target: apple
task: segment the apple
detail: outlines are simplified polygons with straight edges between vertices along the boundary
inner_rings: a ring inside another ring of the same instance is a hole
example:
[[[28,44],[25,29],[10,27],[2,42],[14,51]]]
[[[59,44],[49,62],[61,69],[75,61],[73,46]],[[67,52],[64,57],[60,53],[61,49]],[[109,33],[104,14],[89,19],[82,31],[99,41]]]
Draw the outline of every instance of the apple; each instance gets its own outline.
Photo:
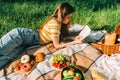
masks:
[[[64,70],[63,73],[64,78],[65,77],[70,76],[68,74],[68,70]]]
[[[69,76],[73,76],[74,74],[74,70],[73,69],[69,69],[68,74]]]
[[[81,79],[81,77],[80,73],[75,73],[75,76],[80,77]]]
[[[76,76],[72,79],[75,80],[80,80],[80,78]]]

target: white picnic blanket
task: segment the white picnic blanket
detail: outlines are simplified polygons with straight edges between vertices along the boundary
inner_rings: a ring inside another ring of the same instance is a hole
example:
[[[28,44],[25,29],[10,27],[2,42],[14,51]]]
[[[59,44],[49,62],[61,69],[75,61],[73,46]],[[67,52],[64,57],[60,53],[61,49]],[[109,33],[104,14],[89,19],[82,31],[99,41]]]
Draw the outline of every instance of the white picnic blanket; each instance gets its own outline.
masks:
[[[89,75],[90,73],[93,79],[94,80],[98,79],[101,80],[120,80],[120,54],[115,54],[111,56],[103,55],[96,61],[95,62],[91,67],[88,72],[89,72]]]

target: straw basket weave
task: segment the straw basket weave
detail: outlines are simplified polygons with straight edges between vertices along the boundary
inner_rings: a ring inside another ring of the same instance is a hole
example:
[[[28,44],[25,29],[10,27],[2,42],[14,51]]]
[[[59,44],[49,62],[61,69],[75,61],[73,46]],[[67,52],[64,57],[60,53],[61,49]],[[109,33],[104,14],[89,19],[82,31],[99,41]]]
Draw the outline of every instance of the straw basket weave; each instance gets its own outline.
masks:
[[[116,44],[112,45],[106,45],[100,42],[96,43],[91,43],[91,45],[101,50],[102,50],[103,53],[107,55],[112,55],[113,54],[120,53],[120,42]],[[115,28],[115,33],[117,34],[117,38],[120,38],[120,23],[116,25],[118,26]]]
[[[102,50],[103,53],[107,55],[111,55],[116,53],[120,53],[120,43],[118,44],[111,45],[107,45],[100,43],[91,43],[91,45],[101,50]]]

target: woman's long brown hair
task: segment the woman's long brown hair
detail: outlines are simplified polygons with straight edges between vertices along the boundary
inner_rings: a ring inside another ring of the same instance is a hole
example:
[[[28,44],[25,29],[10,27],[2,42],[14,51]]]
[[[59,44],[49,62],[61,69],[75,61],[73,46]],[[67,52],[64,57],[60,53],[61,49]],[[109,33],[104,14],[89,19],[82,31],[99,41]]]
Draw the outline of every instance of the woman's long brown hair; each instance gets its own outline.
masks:
[[[65,2],[63,3],[61,3],[57,8],[52,16],[53,18],[54,16],[57,20],[57,21],[61,23],[61,32],[60,30],[61,33],[60,38],[62,38],[68,35],[68,31],[69,25],[71,23],[65,24],[63,24],[63,20],[65,17],[66,16],[74,12],[74,8],[69,4]]]
[[[69,22],[68,24],[63,24],[63,20],[65,17],[66,16],[74,12],[74,8],[69,4],[65,2],[63,3],[61,3],[57,8],[50,18],[48,18],[48,20],[42,25],[44,26],[50,19],[55,18],[61,25],[61,32],[60,30],[61,34],[60,36],[63,37],[67,36],[69,26]]]

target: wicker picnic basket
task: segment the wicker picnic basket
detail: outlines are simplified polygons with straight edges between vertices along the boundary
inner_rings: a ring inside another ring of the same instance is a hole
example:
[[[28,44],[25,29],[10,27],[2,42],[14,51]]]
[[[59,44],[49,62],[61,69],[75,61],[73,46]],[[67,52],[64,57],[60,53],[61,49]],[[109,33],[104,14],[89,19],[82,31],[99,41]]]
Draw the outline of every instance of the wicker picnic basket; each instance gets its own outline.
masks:
[[[115,53],[120,53],[120,42],[117,43],[113,45],[105,45],[105,44],[101,42],[96,42],[98,43],[91,43],[91,45],[101,50],[104,54],[108,55],[117,54]],[[120,23],[118,24],[117,25],[114,31],[117,35],[117,38],[120,38]]]

